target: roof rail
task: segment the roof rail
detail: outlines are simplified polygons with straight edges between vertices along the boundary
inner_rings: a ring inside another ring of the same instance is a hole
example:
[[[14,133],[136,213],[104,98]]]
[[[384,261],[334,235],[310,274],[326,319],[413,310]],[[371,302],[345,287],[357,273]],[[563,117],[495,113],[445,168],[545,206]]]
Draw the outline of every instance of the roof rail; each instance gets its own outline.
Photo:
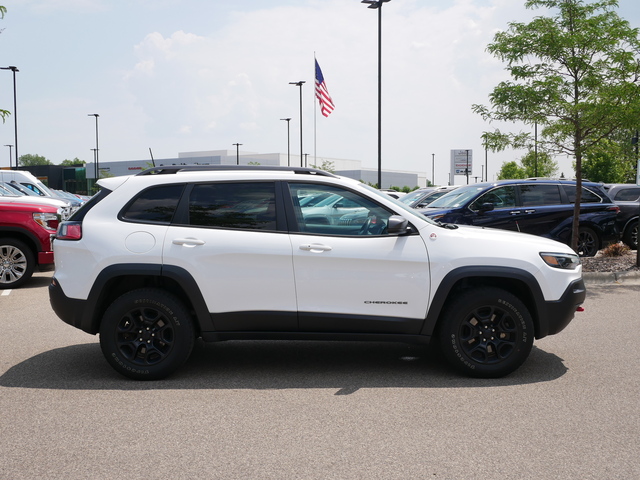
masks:
[[[179,172],[210,171],[238,171],[242,170],[259,171],[288,171],[297,174],[318,175],[332,177],[338,177],[330,172],[317,169],[304,167],[276,166],[246,165],[170,165],[150,168],[136,174],[136,176],[144,175],[163,174],[175,174]]]

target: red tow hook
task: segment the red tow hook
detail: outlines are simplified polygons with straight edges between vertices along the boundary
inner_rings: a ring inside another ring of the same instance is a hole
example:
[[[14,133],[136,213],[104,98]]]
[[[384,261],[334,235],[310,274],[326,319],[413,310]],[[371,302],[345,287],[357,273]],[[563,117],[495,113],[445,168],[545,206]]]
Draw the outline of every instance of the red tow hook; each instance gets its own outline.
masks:
[[[585,311],[584,308],[585,307],[579,306],[576,308],[576,312],[583,312]]]

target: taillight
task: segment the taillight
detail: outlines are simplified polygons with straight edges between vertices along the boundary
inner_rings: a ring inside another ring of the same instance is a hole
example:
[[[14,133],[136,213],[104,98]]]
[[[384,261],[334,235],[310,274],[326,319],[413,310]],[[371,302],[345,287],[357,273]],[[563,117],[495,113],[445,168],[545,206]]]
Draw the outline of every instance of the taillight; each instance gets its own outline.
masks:
[[[616,205],[617,206],[611,206],[607,208],[607,211],[612,211],[616,213],[617,215],[620,211],[620,207]]]
[[[82,237],[82,222],[62,222],[59,226],[56,235],[56,239],[65,240],[80,240]]]

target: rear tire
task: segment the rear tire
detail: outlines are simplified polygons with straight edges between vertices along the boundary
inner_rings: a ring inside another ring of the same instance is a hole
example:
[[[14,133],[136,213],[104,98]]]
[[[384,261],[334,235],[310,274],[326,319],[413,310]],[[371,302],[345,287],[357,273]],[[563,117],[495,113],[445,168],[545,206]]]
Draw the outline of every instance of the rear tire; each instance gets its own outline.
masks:
[[[0,238],[0,289],[9,289],[16,288],[22,285],[32,277],[35,267],[35,256],[31,249],[23,242],[19,240],[11,238]]]
[[[443,312],[439,329],[437,335],[442,353],[450,364],[465,375],[483,378],[495,378],[504,376],[516,370],[527,358],[532,348],[534,337],[534,328],[531,316],[523,302],[508,292],[499,288],[485,287],[465,291],[455,297]]]
[[[600,248],[600,242],[597,234],[591,229],[587,227],[579,227],[578,248],[578,253],[580,256],[589,257],[595,256]]]
[[[624,232],[623,238],[623,242],[633,250],[637,250],[638,228],[638,220],[634,220],[630,225],[628,225]]]
[[[165,378],[181,366],[191,354],[195,337],[193,323],[188,312],[180,300],[167,292],[159,289],[140,289],[126,293],[115,300],[106,310],[100,326],[100,343],[103,354],[110,365],[122,375],[139,380],[155,380]]]

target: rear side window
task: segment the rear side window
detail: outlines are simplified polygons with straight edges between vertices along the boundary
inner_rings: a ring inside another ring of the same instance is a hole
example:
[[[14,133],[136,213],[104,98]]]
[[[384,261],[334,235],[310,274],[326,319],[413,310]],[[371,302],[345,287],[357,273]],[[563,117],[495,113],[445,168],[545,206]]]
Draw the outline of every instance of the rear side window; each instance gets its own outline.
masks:
[[[522,206],[537,206],[558,205],[562,203],[559,187],[558,185],[548,184],[530,184],[525,185],[520,185],[521,198]]]
[[[276,230],[275,186],[274,182],[247,182],[245,183],[219,183],[194,185],[189,198],[189,225],[225,228],[271,230]]]
[[[615,193],[613,200],[624,201],[637,201],[640,196],[640,187],[636,188],[626,188],[622,189]]]
[[[123,211],[120,218],[125,221],[157,223],[162,224],[170,224],[181,196],[184,189],[184,185],[162,185],[150,188],[142,192],[131,201]]]

